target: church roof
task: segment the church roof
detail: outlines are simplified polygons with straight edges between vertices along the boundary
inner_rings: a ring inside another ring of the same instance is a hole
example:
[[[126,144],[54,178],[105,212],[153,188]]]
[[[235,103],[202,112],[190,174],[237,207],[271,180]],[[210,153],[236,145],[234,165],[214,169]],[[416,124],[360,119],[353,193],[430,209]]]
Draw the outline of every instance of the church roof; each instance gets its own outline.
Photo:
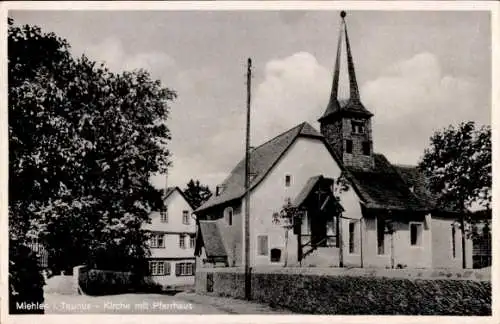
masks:
[[[319,120],[320,121],[333,116],[341,113],[345,115],[351,115],[355,116],[370,117],[374,115],[366,109],[360,100],[352,99],[342,99],[338,100],[334,99],[334,100],[331,99],[323,115]]]
[[[250,189],[252,189],[264,179],[273,166],[277,163],[279,159],[295,141],[299,137],[310,137],[323,139],[323,136],[306,121],[296,126],[257,147],[250,152]],[[206,202],[195,211],[198,212],[226,202],[241,198],[245,193],[245,159],[243,158],[231,172],[221,185],[222,191],[218,196],[214,195]]]
[[[418,177],[413,171],[404,173],[396,167],[391,164],[382,154],[374,154],[375,167],[370,171],[362,170],[352,167],[345,167],[347,177],[355,189],[367,208],[380,209],[422,211],[426,211],[433,208],[427,200],[416,192],[411,190],[412,185],[408,183],[409,179],[415,179]]]
[[[375,165],[373,169],[369,171],[346,166],[340,165],[354,189],[367,208],[378,209],[423,211],[435,208],[435,199],[426,189],[424,175],[415,167],[393,165],[381,154],[374,154]],[[309,124],[304,122],[266,142],[253,150],[250,154],[250,168],[251,178],[250,189],[252,189],[263,180],[280,158],[299,136],[319,138],[323,140],[325,138]],[[231,172],[222,185],[224,189],[220,195],[212,197],[199,208],[195,212],[202,211],[243,197],[245,193],[245,162],[243,158]],[[320,177],[316,176],[309,179],[308,185],[305,185],[305,192],[307,188],[316,184]],[[328,149],[334,154],[332,149],[325,143]],[[300,200],[300,196],[295,198]]]

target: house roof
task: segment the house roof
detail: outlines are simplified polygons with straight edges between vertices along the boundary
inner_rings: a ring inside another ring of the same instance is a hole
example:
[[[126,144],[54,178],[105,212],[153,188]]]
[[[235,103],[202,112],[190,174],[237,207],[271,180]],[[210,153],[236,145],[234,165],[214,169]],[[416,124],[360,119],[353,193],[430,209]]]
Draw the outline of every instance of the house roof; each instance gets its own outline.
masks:
[[[167,187],[166,189],[162,189],[162,199],[163,201],[167,199],[170,195],[177,191],[193,210],[194,210],[193,206],[189,200],[185,195],[181,189],[179,187],[175,186],[176,187]]]
[[[251,174],[250,191],[262,181],[272,168],[298,137],[310,137],[322,139],[324,137],[307,122],[304,122],[296,126],[257,147],[250,152],[250,176]],[[241,198],[245,193],[245,159],[243,158],[231,172],[229,176],[224,180],[221,186],[223,190],[218,196],[214,195],[206,202],[195,211],[199,212],[226,202]]]
[[[207,257],[227,257],[227,253],[225,249],[219,227],[216,221],[212,220],[200,220],[197,234],[199,239],[197,241],[197,245],[195,249],[195,255],[199,255],[202,246],[204,246]]]
[[[409,171],[405,173],[401,172],[395,167],[381,154],[374,154],[375,166],[371,171],[358,169],[353,167],[345,167],[346,171],[346,176],[351,183],[363,202],[367,208],[380,209],[402,210],[425,211],[432,208],[425,199],[423,199],[410,189],[411,186],[403,179],[402,175],[407,175],[407,178],[411,180],[410,175],[416,176],[414,173]]]

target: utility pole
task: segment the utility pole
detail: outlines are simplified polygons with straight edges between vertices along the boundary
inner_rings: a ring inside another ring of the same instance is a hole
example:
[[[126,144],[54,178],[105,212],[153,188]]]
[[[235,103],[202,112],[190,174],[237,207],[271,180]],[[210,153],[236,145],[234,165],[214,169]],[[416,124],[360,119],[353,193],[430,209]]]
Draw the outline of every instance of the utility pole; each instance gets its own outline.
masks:
[[[245,215],[244,222],[245,268],[245,297],[247,300],[251,300],[251,285],[250,252],[250,231],[249,227],[250,211],[250,118],[251,96],[251,84],[252,62],[251,58],[248,58],[247,73],[247,101],[246,132],[245,161]]]

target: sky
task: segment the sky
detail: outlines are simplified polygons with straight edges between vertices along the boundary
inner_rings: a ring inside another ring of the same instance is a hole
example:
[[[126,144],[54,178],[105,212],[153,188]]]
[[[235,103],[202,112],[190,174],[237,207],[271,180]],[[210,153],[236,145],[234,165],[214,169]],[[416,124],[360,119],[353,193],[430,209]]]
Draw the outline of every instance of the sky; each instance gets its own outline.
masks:
[[[117,72],[142,68],[147,70],[165,86],[175,90],[179,97],[172,103],[168,124],[172,134],[171,148],[173,165],[167,177],[159,174],[151,179],[158,188],[167,185],[184,187],[191,178],[197,179],[214,189],[244,155],[246,100],[246,60],[251,57],[253,62],[251,121],[252,146],[256,146],[305,120],[319,130],[317,120],[325,110],[329,98],[340,20],[338,11],[145,11],[12,11],[8,14],[19,24],[35,24],[68,40],[75,55],[84,54]],[[435,131],[459,122],[472,120],[480,124],[491,124],[491,44],[490,13],[479,11],[352,11],[345,17],[363,105],[375,115],[372,119],[374,150],[385,155],[394,164],[416,164],[429,144],[429,138]],[[340,94],[348,92],[344,59],[341,75]]]

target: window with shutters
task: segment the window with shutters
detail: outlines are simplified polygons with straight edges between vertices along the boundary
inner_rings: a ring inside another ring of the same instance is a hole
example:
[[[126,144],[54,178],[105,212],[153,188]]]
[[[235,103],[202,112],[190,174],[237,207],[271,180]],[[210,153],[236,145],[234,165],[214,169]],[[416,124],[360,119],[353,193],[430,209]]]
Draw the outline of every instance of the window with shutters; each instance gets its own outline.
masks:
[[[149,266],[150,274],[153,276],[157,276],[170,275],[171,271],[169,262],[161,261],[151,261],[149,262]]]
[[[190,262],[182,262],[176,264],[176,276],[193,276],[194,274],[194,263]]]
[[[257,238],[257,251],[258,255],[267,256],[268,254],[268,236],[266,235],[259,235]]]
[[[185,247],[185,235],[181,234],[179,236],[179,246],[181,249],[185,249],[186,245]]]
[[[165,234],[152,234],[151,238],[150,239],[150,247],[153,248],[165,248],[164,235]]]

